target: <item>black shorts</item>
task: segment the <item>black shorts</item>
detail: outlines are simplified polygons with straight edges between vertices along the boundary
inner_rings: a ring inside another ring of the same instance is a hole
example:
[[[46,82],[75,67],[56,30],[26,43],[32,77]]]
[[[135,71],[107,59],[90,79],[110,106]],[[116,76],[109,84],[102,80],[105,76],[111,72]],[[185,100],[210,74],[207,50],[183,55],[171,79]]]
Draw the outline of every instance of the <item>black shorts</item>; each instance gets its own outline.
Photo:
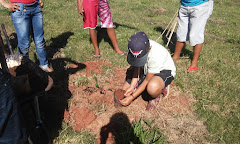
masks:
[[[164,88],[168,86],[170,83],[171,85],[171,83],[174,79],[174,78],[171,74],[171,70],[163,70],[159,73],[155,74],[155,76],[158,76],[162,78],[164,82]]]
[[[164,82],[164,88],[168,86],[174,79],[174,78],[171,74],[171,70],[161,70],[163,71],[159,71],[161,72],[154,75],[157,76],[158,76],[162,78]],[[131,83],[131,82],[133,74],[133,69],[131,69],[129,68],[127,72],[126,82],[127,81],[130,85]],[[138,84],[136,87],[137,88],[143,81],[145,79],[145,75],[142,74],[140,77]]]

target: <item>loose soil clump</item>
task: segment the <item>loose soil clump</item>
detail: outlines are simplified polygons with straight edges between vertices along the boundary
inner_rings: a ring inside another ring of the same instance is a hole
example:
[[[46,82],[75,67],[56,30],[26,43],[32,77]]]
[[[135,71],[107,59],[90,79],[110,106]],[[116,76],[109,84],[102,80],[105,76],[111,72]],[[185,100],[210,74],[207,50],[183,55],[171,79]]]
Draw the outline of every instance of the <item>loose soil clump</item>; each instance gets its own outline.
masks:
[[[120,102],[120,100],[124,99],[125,98],[124,93],[125,95],[125,90],[121,89],[117,89],[114,93],[114,98],[115,106],[122,106]]]

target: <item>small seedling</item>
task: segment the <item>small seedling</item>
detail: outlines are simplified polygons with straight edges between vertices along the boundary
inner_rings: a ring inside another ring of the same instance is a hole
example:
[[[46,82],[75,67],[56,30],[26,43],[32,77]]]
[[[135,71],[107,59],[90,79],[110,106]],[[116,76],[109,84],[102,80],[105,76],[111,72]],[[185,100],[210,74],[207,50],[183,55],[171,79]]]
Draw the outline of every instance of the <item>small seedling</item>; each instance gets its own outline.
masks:
[[[162,135],[160,131],[162,130],[158,128],[151,125],[155,122],[154,121],[150,122],[145,119],[146,118],[141,118],[139,121],[135,122],[132,123],[133,127],[134,134],[139,140],[140,141],[145,144],[158,144],[158,143],[166,141],[166,138]]]
[[[90,106],[91,109],[95,111],[96,114],[100,114],[106,112],[107,110],[107,105],[103,102],[101,103],[97,103],[94,105]]]
[[[98,84],[98,80],[96,76],[94,76],[94,80],[97,82],[95,84],[96,88],[100,88]]]
[[[77,80],[74,84],[78,86],[87,86],[89,82],[88,78],[86,77],[79,76],[77,79]]]

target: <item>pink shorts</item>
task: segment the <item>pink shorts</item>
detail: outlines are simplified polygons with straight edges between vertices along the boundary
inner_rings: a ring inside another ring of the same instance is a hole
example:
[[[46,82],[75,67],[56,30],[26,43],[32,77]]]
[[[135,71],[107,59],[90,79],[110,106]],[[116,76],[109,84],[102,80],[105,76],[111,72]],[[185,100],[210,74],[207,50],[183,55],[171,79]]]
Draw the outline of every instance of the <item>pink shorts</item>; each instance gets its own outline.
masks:
[[[111,11],[109,5],[108,0],[99,0],[99,9],[98,16],[99,14],[100,23],[102,28],[112,28],[114,27],[112,18]]]
[[[82,1],[84,11],[83,18],[83,26],[85,30],[87,28],[94,29],[97,27],[97,19],[98,11],[99,5],[98,7],[99,1],[100,0],[83,0],[83,3]]]

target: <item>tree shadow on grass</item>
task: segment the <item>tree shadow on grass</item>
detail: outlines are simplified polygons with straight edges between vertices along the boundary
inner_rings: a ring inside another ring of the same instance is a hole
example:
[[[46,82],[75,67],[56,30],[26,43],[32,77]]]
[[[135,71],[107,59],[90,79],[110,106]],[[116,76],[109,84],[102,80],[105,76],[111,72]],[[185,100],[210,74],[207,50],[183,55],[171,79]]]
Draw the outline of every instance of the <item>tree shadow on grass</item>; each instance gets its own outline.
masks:
[[[173,31],[172,37],[169,43],[168,47],[170,51],[171,54],[173,54],[175,50],[176,41],[177,41],[176,33],[174,32]],[[188,50],[184,47],[186,47],[186,45],[184,45],[183,49],[182,49],[180,57],[182,56],[186,56],[190,58],[191,60],[193,56],[193,52]],[[166,39],[167,30],[166,30],[162,37],[162,39],[164,43],[165,47],[168,41],[167,37]],[[160,32],[161,35],[164,30],[162,27],[155,27],[154,30],[157,30],[155,31]]]
[[[119,113],[115,113],[110,119],[110,122],[106,125],[101,128],[100,135],[100,144],[110,143],[114,143],[114,139],[116,144],[128,144],[132,143],[137,144],[141,144],[138,137],[135,136],[133,128],[126,114],[122,112],[117,112]]]

